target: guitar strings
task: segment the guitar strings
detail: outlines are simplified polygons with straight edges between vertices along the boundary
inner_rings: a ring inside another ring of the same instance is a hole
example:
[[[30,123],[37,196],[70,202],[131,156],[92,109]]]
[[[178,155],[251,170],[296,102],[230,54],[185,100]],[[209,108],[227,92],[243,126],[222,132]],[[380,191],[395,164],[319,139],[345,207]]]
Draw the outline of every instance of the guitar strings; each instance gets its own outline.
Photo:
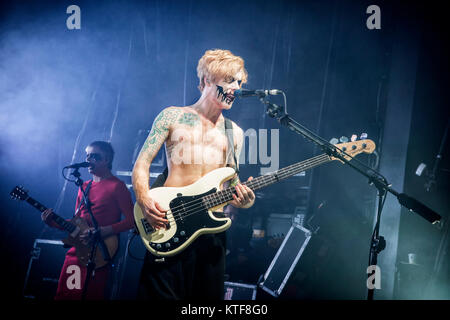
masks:
[[[217,197],[218,192],[224,194],[220,197],[223,197],[217,205],[221,204],[232,199],[231,193],[234,193],[234,188],[232,187],[227,189],[219,191],[212,195],[208,195],[202,198],[194,200],[185,204],[186,205],[191,205],[185,208],[185,213],[180,212],[178,213],[173,211],[179,208],[183,206],[183,205],[176,207],[171,210],[174,217],[174,221],[177,221],[193,214],[204,211],[204,209],[210,209],[204,207],[203,199],[210,197]],[[317,157],[303,162],[297,163],[283,169],[283,171],[275,177],[274,175],[261,176],[265,181],[262,180],[260,181],[257,180],[253,182],[257,184],[253,187],[256,189],[267,183],[267,178],[278,180],[283,179],[292,175],[292,172],[303,168],[301,167],[315,166],[320,164],[323,162],[330,161],[328,155],[324,154]],[[196,209],[200,209],[200,210],[192,212],[192,210],[198,210]],[[253,180],[249,181],[249,185]],[[242,183],[247,185],[247,182]],[[210,198],[205,200],[210,201]]]
[[[208,198],[217,197],[218,192],[224,195],[221,195],[225,201],[217,203],[218,206],[223,203],[232,199],[231,193],[235,192],[233,187],[231,187],[226,189],[204,197],[188,202],[184,204],[171,209],[173,219],[167,219],[171,222],[175,222],[199,212],[203,212],[204,210],[210,208],[205,208],[203,199]],[[275,175],[260,176],[263,178],[260,180],[253,180],[242,183],[243,184],[256,184],[253,188],[257,189],[266,183],[268,178],[276,180],[280,180],[290,176],[297,170],[302,169],[306,167],[316,166],[322,163],[330,161],[328,154],[323,154],[311,159],[298,163],[294,164],[283,169],[283,171],[275,176]],[[188,205],[187,209],[185,206],[185,213],[179,212],[175,212],[181,207]],[[207,202],[211,201],[211,199],[206,199]],[[262,180],[266,178],[266,181]]]
[[[174,215],[173,219],[167,220],[172,221],[177,221],[182,220],[182,219],[197,213],[204,212],[206,208],[204,207],[203,203],[199,203],[201,204],[193,208],[192,207],[185,211],[187,212],[183,214],[179,213],[178,213],[176,218]],[[283,177],[277,179],[283,179],[287,172],[283,174]],[[319,160],[318,163],[314,164],[315,165],[321,164]],[[230,201],[233,198],[229,198]],[[227,196],[229,197],[230,195],[228,194]],[[196,210],[197,211],[192,211],[192,210]],[[191,203],[194,202],[193,200]],[[257,186],[255,187],[260,187],[258,186]],[[225,202],[227,201],[226,199]]]

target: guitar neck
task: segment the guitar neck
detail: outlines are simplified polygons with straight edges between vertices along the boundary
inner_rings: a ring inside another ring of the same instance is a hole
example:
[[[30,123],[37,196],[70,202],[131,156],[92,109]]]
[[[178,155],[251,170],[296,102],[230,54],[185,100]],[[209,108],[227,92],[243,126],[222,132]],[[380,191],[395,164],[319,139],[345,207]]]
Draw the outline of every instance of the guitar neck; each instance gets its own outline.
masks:
[[[247,186],[254,191],[282,180],[304,171],[322,164],[331,161],[330,157],[326,154],[321,154],[321,155],[302,161],[268,174],[264,175],[243,183],[242,184]],[[214,207],[233,200],[232,194],[236,192],[234,187],[230,187],[212,194],[208,195],[203,198],[203,201],[208,208]]]
[[[330,157],[324,153],[320,155],[307,160],[302,161],[268,174],[261,176],[249,181],[242,183],[247,186],[253,190],[256,190],[290,177],[294,175],[325,163],[331,161]],[[235,189],[233,187],[228,189]]]
[[[75,230],[76,226],[71,223],[58,215],[55,213],[52,214],[52,219],[55,223],[66,231],[70,233],[71,233]],[[36,200],[30,197],[27,197],[26,202],[28,203],[38,210],[42,212],[44,212],[47,208]]]

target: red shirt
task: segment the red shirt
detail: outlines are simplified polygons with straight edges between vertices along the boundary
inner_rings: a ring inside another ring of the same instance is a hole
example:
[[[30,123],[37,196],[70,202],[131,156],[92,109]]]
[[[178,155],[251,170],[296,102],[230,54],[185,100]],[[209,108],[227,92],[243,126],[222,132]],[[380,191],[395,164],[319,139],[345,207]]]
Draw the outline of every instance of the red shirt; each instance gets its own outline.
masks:
[[[134,225],[133,212],[133,205],[131,195],[124,182],[114,176],[97,182],[93,181],[89,190],[88,197],[91,204],[91,210],[99,226],[106,226],[111,225],[115,234],[131,229]],[[93,226],[90,215],[84,204],[82,192],[79,189],[76,201],[76,208],[80,208],[77,214],[88,221],[89,225]],[[85,191],[90,180],[83,183],[83,188]],[[120,221],[121,213],[125,216],[124,220]]]

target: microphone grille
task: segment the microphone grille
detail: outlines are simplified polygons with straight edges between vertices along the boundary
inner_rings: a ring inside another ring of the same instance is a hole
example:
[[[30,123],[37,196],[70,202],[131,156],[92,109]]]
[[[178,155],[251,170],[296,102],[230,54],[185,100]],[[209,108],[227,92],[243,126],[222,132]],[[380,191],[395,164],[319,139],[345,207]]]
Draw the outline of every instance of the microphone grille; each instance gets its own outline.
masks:
[[[234,91],[234,96],[237,97],[241,97],[243,93],[243,89],[239,89]]]

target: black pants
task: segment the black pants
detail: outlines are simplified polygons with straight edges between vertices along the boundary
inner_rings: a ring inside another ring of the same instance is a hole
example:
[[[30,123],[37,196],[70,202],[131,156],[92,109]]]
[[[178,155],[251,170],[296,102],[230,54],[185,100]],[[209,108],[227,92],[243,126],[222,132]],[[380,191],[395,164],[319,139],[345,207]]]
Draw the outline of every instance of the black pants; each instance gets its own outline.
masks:
[[[199,300],[223,300],[224,294],[225,249],[226,243],[225,231],[217,234],[204,234],[199,237],[187,248],[179,254],[173,257],[166,257],[163,262],[158,262],[156,257],[147,252],[141,274],[138,292],[138,299],[163,300],[182,300],[186,299]]]

